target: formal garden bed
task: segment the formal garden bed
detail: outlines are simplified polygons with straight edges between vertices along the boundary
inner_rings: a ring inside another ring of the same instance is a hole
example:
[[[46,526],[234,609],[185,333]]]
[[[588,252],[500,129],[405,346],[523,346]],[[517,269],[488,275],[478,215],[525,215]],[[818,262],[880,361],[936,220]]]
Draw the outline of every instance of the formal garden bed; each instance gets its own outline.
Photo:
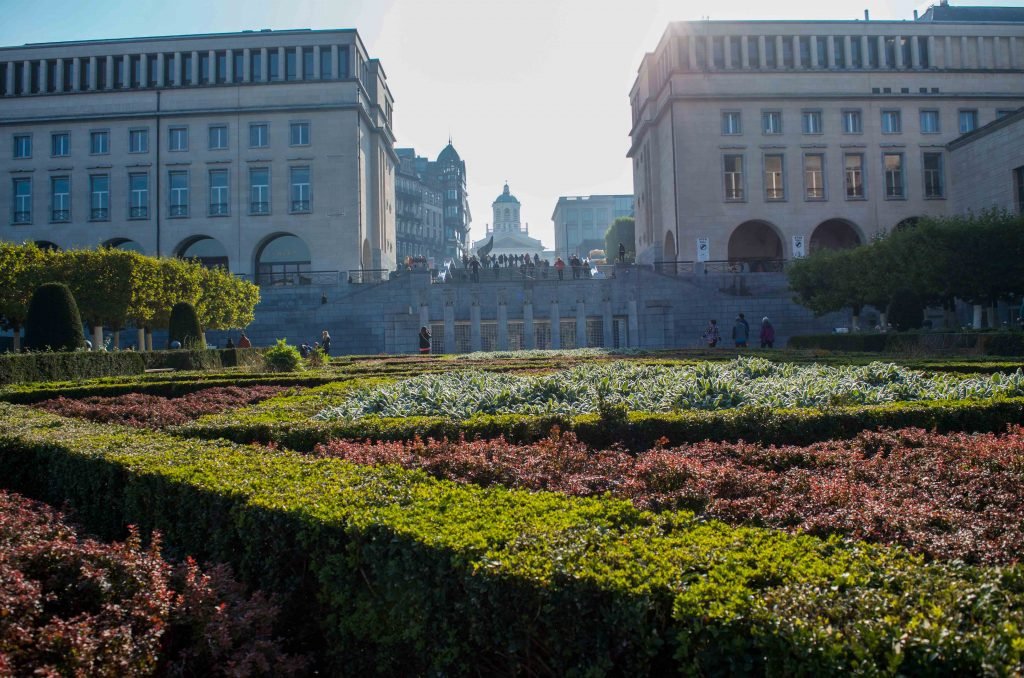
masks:
[[[0,487],[63,507],[85,529],[136,561],[158,556],[146,545],[156,531],[175,562],[225,563],[247,589],[275,595],[278,617],[264,615],[254,635],[284,673],[576,673],[1014,674],[1024,671],[1024,524],[1024,385],[1018,364],[1008,361],[917,358],[896,364],[872,362],[861,356],[775,353],[772,360],[726,352],[710,361],[686,352],[633,355],[579,351],[557,354],[344,358],[303,372],[274,373],[238,368],[16,385],[0,390]],[[273,611],[262,595],[250,600],[234,589],[205,596]],[[4,645],[0,665],[51,664]],[[16,608],[23,628],[47,628],[50,618]],[[155,651],[145,655],[145,674],[170,662]],[[176,625],[162,621],[151,645],[158,648]],[[0,564],[19,548],[7,539]],[[227,648],[216,664],[240,660]],[[181,565],[150,566],[173,574]],[[94,623],[80,637],[102,633]]]

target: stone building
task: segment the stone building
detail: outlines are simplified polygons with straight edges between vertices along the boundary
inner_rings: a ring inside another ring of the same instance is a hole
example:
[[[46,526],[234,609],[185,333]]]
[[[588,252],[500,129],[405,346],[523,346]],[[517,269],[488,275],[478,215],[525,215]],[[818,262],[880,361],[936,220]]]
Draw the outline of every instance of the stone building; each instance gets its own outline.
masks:
[[[953,205],[957,213],[978,213],[987,209],[999,209],[1024,215],[1024,108],[1010,115],[1002,117],[950,143],[949,148],[951,173],[956,177],[952,190]]]
[[[152,255],[194,257],[272,286],[343,280],[349,271],[394,269],[396,259],[394,175],[398,159],[393,149],[392,98],[381,63],[369,56],[356,30],[268,31],[37,44],[0,48],[0,166],[9,183],[0,189],[0,239],[35,242],[62,248],[108,246],[130,248]]]
[[[437,160],[426,164],[425,173],[426,184],[443,193],[444,255],[445,259],[458,260],[469,250],[469,235],[472,219],[468,199],[468,193],[466,185],[466,165],[457,152],[449,138],[449,143],[439,154]]]
[[[517,198],[510,193],[510,186],[506,183],[501,193],[492,204],[492,225],[488,225],[485,238],[474,242],[473,250],[477,251],[494,239],[489,253],[494,256],[507,255],[524,255],[544,257],[545,251],[543,244],[540,240],[530,236],[528,224],[523,224],[520,215],[521,204]]]
[[[911,21],[787,21],[705,21],[671,23],[655,49],[644,57],[631,93],[632,121],[630,157],[633,167],[638,261],[707,261],[704,266],[756,272],[781,270],[786,260],[820,248],[853,246],[916,217],[954,213],[951,198],[961,177],[950,170],[949,142],[1024,106],[1024,8],[957,8],[942,4]]]
[[[586,258],[592,249],[605,249],[605,234],[608,228],[616,218],[634,216],[634,195],[591,195],[589,196],[563,196],[559,198],[551,218],[555,234],[555,251],[563,257],[573,254]]]
[[[396,236],[398,259],[400,265],[409,257],[423,257],[435,267],[442,265],[446,256],[446,246],[444,234],[444,213],[443,190],[432,186],[426,182],[428,159],[416,156],[413,148],[401,148],[396,151],[400,160],[396,178]]]

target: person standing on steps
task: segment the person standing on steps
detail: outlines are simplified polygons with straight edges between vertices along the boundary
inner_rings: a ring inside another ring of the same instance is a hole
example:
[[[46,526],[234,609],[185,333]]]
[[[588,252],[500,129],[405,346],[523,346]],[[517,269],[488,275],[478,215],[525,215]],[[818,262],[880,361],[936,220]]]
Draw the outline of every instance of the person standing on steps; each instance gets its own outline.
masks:
[[[329,356],[330,352],[331,337],[328,332],[328,330],[324,329],[321,336],[321,348],[326,356]]]
[[[431,334],[429,330],[426,326],[422,326],[419,332],[418,338],[419,342],[419,354],[429,354],[431,351]]]

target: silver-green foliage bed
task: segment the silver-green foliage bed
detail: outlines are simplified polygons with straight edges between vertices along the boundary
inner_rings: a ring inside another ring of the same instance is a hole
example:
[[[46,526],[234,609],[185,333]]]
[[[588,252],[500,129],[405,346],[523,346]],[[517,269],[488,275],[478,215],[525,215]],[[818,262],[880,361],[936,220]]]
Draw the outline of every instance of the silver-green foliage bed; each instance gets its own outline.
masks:
[[[966,376],[921,372],[886,363],[838,367],[776,363],[764,359],[742,357],[730,362],[679,366],[655,366],[621,362],[585,365],[551,374],[521,376],[473,370],[418,376],[391,385],[354,391],[342,405],[321,410],[316,420],[351,419],[372,415],[389,417],[440,416],[464,419],[476,414],[578,414],[596,412],[602,399],[606,404],[622,404],[632,411],[662,412],[691,409],[711,410],[749,406],[786,407],[819,407],[947,399],[978,399],[1024,395],[1024,373]]]

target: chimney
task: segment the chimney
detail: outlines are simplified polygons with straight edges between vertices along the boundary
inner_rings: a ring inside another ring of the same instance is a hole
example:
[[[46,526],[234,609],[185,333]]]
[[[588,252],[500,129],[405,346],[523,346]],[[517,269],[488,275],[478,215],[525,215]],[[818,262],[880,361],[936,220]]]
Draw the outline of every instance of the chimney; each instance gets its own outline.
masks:
[[[913,11],[913,17],[916,22],[918,19],[918,11],[919,10],[915,9]]]
[[[869,21],[870,19],[869,15],[869,11],[870,10],[866,9],[864,11],[864,19],[865,21]]]

